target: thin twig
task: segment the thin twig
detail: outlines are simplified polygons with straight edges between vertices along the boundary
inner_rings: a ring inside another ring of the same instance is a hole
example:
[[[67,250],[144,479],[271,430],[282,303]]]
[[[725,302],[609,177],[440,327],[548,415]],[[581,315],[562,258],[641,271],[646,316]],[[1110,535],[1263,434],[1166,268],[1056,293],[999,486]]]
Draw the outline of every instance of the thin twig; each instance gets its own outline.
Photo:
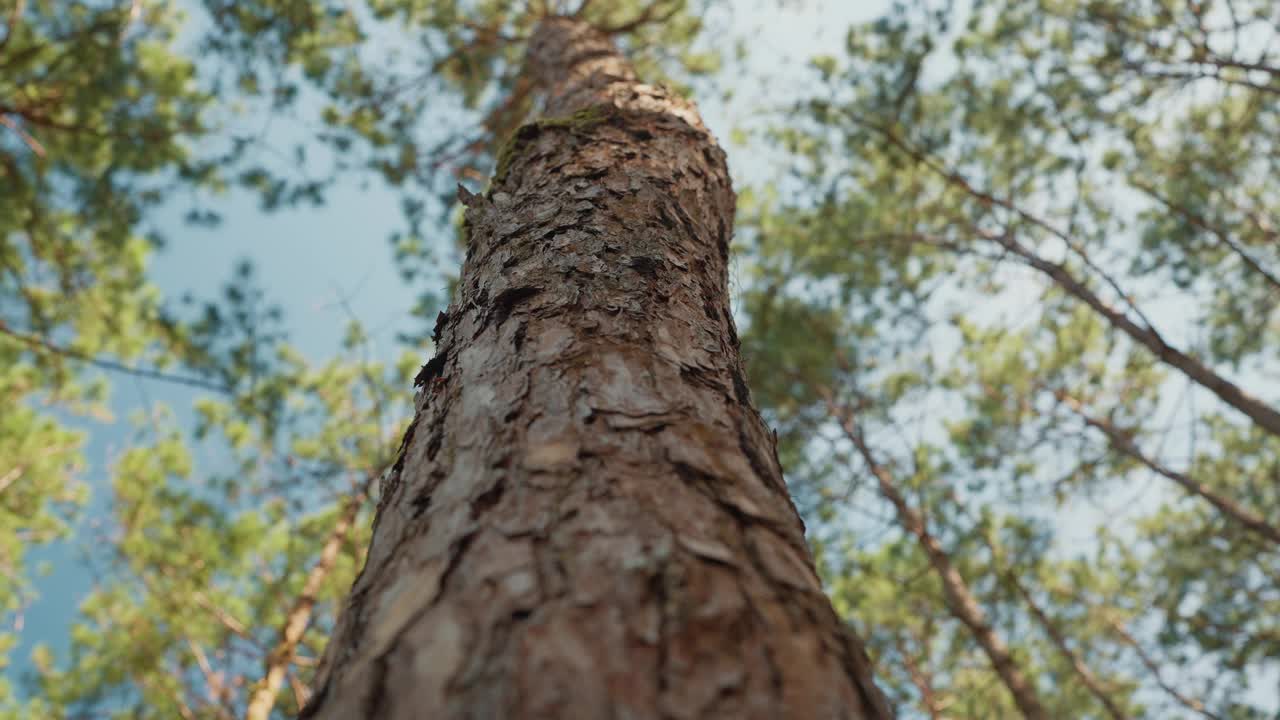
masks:
[[[199,378],[173,374],[148,368],[135,367],[107,359],[90,356],[75,350],[54,344],[41,338],[12,330],[4,322],[0,320],[0,334],[8,336],[31,347],[49,352],[77,361],[87,363],[105,369],[128,374],[140,377],[205,389],[227,395],[233,395],[234,391],[229,387]]]
[[[32,152],[40,158],[44,158],[48,155],[45,148],[35,137],[31,135],[7,114],[0,114],[0,124],[8,128],[20,137]]]

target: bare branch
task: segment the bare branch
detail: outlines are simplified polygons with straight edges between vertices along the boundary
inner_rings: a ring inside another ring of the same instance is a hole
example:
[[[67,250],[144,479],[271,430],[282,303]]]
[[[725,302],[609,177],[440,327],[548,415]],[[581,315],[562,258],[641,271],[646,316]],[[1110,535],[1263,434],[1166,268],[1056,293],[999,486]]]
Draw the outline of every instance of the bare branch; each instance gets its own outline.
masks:
[[[1266,522],[1262,517],[1183,473],[1174,470],[1145,454],[1134,442],[1129,434],[1105,419],[1091,416],[1078,400],[1060,390],[1055,392],[1057,399],[1069,408],[1088,425],[1102,432],[1116,449],[1136,460],[1154,472],[1176,483],[1191,494],[1203,498],[1227,517],[1246,529],[1280,546],[1280,529]]]
[[[361,490],[349,498],[321,551],[318,560],[309,573],[302,589],[287,614],[276,645],[267,657],[265,674],[251,696],[246,713],[246,720],[267,720],[275,703],[276,696],[292,663],[302,637],[309,625],[313,609],[322,585],[335,565],[340,549],[368,495],[368,490],[374,478],[370,474]]]
[[[997,674],[1010,692],[1017,707],[1028,720],[1048,720],[1048,715],[1041,704],[1035,687],[1017,665],[1010,649],[992,626],[980,604],[938,540],[928,529],[918,509],[911,507],[897,488],[895,479],[886,467],[879,464],[866,441],[853,409],[838,403],[828,388],[817,388],[827,404],[830,415],[837,421],[846,437],[855,447],[878,482],[881,494],[895,507],[902,527],[915,538],[931,564],[943,587],[948,606],[953,616],[968,628],[987,656]]]
[[[86,363],[105,369],[141,377],[200,388],[228,395],[235,394],[229,387],[196,377],[172,374],[152,369],[135,367],[107,359],[94,357],[72,349],[53,344],[41,338],[12,330],[0,319],[0,333],[36,349],[45,351],[77,361]]]

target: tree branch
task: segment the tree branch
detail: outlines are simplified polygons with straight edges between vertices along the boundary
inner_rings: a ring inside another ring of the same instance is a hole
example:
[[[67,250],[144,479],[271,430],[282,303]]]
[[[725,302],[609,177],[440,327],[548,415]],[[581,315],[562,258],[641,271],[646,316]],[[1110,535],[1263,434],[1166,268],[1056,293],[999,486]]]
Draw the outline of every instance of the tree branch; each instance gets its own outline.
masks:
[[[128,374],[140,377],[205,389],[227,395],[233,395],[234,391],[229,387],[196,377],[172,374],[157,370],[130,366],[115,361],[94,357],[75,350],[57,345],[38,337],[22,333],[12,330],[0,319],[0,333],[36,349],[45,351],[77,361],[86,363],[105,369]]]
[[[1202,702],[1181,693],[1164,679],[1158,664],[1151,658],[1132,635],[1117,621],[1113,618],[1107,618],[1107,623],[1118,636],[1128,645],[1132,648],[1139,657],[1140,661],[1152,675],[1159,686],[1168,694],[1185,707],[1211,720],[1223,720],[1219,716],[1208,710]]]
[[[252,693],[245,716],[247,720],[267,720],[275,703],[276,697],[292,663],[298,646],[309,624],[319,591],[335,564],[341,547],[368,495],[373,478],[370,474],[361,490],[349,498],[321,550],[319,559],[308,574],[302,590],[287,613],[276,645],[267,657],[264,676]]]
[[[1128,720],[1128,717],[1116,704],[1097,678],[1079,656],[1071,649],[1061,631],[1053,621],[1039,605],[1011,567],[1002,568],[1001,573],[1025,603],[1036,621],[1059,653],[1067,662],[1083,685],[1103,706],[1109,716],[1114,720]],[[981,534],[992,555],[993,563],[998,555],[997,547],[989,528]]]
[[[33,136],[24,129],[7,114],[0,113],[0,124],[8,128],[17,135],[28,147],[34,154],[41,158],[46,157],[47,152],[43,145]]]
[[[1280,438],[1280,412],[1218,374],[1201,361],[1168,344],[1150,322],[1144,318],[1124,293],[1120,296],[1134,308],[1143,324],[1136,323],[1125,312],[1113,308],[1082,282],[1071,274],[1064,265],[1046,260],[1019,242],[1008,232],[998,234],[973,227],[973,231],[984,239],[999,245],[1017,257],[1026,265],[1042,273],[1066,292],[1087,305],[1109,322],[1112,326],[1148,349],[1162,361],[1213,393],[1220,399],[1252,419],[1257,426]],[[999,206],[1061,239],[1079,255],[1073,241],[1051,225],[1009,202],[995,197],[973,186],[962,176],[940,165],[929,156],[908,144],[889,129],[859,117],[853,118],[881,135],[917,162],[985,204]],[[1119,288],[1103,273],[1104,278],[1119,292]]]
[[[1182,205],[1176,203],[1160,194],[1154,187],[1140,181],[1132,182],[1133,186],[1137,188],[1169,209],[1181,216],[1193,225],[1211,234],[1238,256],[1250,269],[1262,276],[1273,289],[1280,290],[1280,278],[1275,275],[1265,268],[1242,246],[1236,242],[1221,228],[1209,225],[1208,221],[1203,217]]]
[[[955,618],[968,628],[987,656],[997,674],[1010,692],[1017,707],[1027,720],[1049,720],[1035,688],[1018,666],[1009,648],[991,625],[984,610],[935,536],[930,533],[920,512],[909,505],[896,486],[895,479],[885,467],[879,464],[867,443],[852,409],[837,403],[829,388],[822,387],[817,389],[823,398],[831,415],[838,423],[847,439],[854,445],[878,483],[881,494],[894,506],[901,526],[917,540],[942,584],[948,607]]]
[[[1101,431],[1108,439],[1114,448],[1136,460],[1154,472],[1176,483],[1191,494],[1203,498],[1227,517],[1246,529],[1279,546],[1280,542],[1280,528],[1268,523],[1260,516],[1183,473],[1174,470],[1142,452],[1127,433],[1105,419],[1091,416],[1078,400],[1059,390],[1054,393],[1056,398],[1078,416],[1089,426]]]

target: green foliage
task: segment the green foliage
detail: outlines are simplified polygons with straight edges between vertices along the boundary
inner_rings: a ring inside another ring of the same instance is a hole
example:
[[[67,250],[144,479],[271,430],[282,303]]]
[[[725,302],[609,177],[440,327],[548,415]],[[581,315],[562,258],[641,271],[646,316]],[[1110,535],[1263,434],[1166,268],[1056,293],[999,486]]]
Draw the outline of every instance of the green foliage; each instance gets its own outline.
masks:
[[[742,192],[739,222],[743,350],[836,606],[868,641],[884,687],[908,716],[1015,717],[1016,707],[922,542],[866,469],[873,459],[942,550],[1052,717],[1184,717],[1199,704],[1223,719],[1272,717],[1278,701],[1265,684],[1280,671],[1280,550],[1159,472],[1170,467],[1273,524],[1280,515],[1280,443],[1064,284],[1064,275],[1130,320],[1273,404],[1279,333],[1280,70],[1263,50],[1280,29],[1273,2],[981,0],[971,4],[908,2],[847,33],[844,55],[812,58],[813,96],[769,133],[739,138],[787,149],[796,162],[785,182]],[[163,245],[148,220],[159,207],[189,201],[192,224],[216,225],[209,197],[237,188],[257,196],[264,211],[322,202],[335,182],[375,180],[400,194],[405,223],[390,245],[405,282],[438,286],[460,250],[429,241],[445,226],[457,182],[503,176],[511,148],[542,128],[598,121],[597,113],[539,121],[521,66],[524,41],[544,11],[576,12],[613,34],[647,78],[674,84],[720,70],[721,46],[699,42],[706,2],[468,0],[212,0],[175,4],[32,0],[8,7],[0,48],[0,395],[0,600],[8,628],[33,600],[24,554],[35,544],[65,536],[84,500],[85,434],[112,420],[104,371],[194,386],[191,427],[158,407],[135,419],[135,440],[111,461],[110,516],[84,533],[98,581],[82,605],[66,658],[39,648],[32,694],[19,700],[12,683],[0,683],[0,717],[239,717],[324,546],[351,508],[358,520],[319,585],[311,618],[273,712],[294,714],[365,549],[379,473],[392,464],[411,410],[407,395],[443,294],[425,289],[400,330],[409,350],[393,361],[369,356],[368,331],[353,317],[337,357],[314,363],[286,343],[286,320],[246,261],[214,301],[175,303],[148,283],[149,260]],[[264,118],[306,129],[291,135],[262,130]],[[0,658],[15,639],[0,633]]]
[[[1275,406],[1280,289],[1273,217],[1280,215],[1276,143],[1280,106],[1280,69],[1265,49],[1280,33],[1274,3],[1096,2],[1007,0],[972,4],[908,2],[848,32],[845,58],[820,56],[811,63],[823,87],[801,106],[807,118],[777,127],[773,138],[791,151],[803,191],[746,209],[748,349],[754,387],[785,441],[781,453],[800,503],[821,521],[812,529],[834,597],[873,647],[887,690],[923,716],[1011,717],[1016,711],[991,662],[938,584],[939,575],[902,519],[882,497],[843,425],[854,425],[973,591],[1053,717],[1184,717],[1206,710],[1224,718],[1271,717],[1275,711],[1277,568],[1280,549],[1160,471],[1179,472],[1274,526],[1280,511],[1273,464],[1279,439],[1217,399],[1214,388],[1118,324],[1112,311]],[[1098,682],[1096,693],[1048,629]]]
[[[111,422],[108,376],[193,387],[191,432],[176,430],[188,416],[155,408],[135,419],[137,436],[111,464],[110,516],[80,527],[98,581],[70,635],[69,658],[38,647],[25,699],[8,680],[0,684],[0,717],[220,717],[239,715],[322,548],[350,509],[359,513],[333,567],[324,571],[307,630],[273,712],[293,714],[365,550],[379,473],[391,464],[411,411],[408,388],[427,345],[424,331],[407,321],[400,335],[411,348],[394,361],[372,358],[364,327],[353,317],[339,356],[316,365],[285,343],[287,326],[248,261],[238,266],[221,296],[207,303],[163,297],[149,281],[150,258],[167,243],[152,225],[153,212],[183,206],[192,225],[216,227],[215,197],[236,189],[256,196],[264,212],[323,202],[335,183],[374,179],[401,194],[406,227],[390,239],[405,281],[439,285],[441,247],[426,240],[449,207],[456,181],[483,178],[498,142],[530,119],[534,99],[519,74],[525,38],[544,13],[577,10],[627,45],[649,78],[689,77],[715,70],[718,56],[692,45],[701,28],[699,2],[529,3],[504,0],[374,0],[357,4],[319,0],[206,1],[189,3],[19,0],[0,7],[0,402],[0,621],[0,664],[5,664],[32,593],[23,557],[34,545],[66,537],[84,500],[84,438]],[[443,298],[426,289],[407,316],[429,324]]]
[[[202,447],[221,448],[219,461],[206,468],[195,462],[187,439],[174,430],[155,437],[156,417],[140,425],[137,443],[115,463],[112,517],[102,551],[94,558],[104,579],[81,606],[81,620],[72,628],[70,661],[65,670],[48,664],[40,669],[40,699],[54,715],[109,711],[124,717],[222,717],[226,713],[242,714],[247,691],[256,681],[285,617],[345,506],[358,503],[358,530],[344,538],[336,564],[321,580],[308,632],[296,652],[307,664],[294,669],[295,682],[308,683],[330,628],[363,560],[378,477],[391,463],[411,410],[404,388],[409,387],[417,356],[407,352],[394,368],[358,358],[366,350],[361,327],[351,326],[347,355],[313,368],[288,346],[274,345],[275,364],[241,395],[199,401],[196,434]],[[254,395],[260,387],[283,387],[279,404],[264,404]],[[295,714],[299,708],[292,693],[280,695],[279,712]]]
[[[83,465],[83,433],[72,429],[67,413],[105,420],[105,384],[83,374],[80,359],[107,356],[130,361],[169,345],[159,321],[159,298],[144,276],[151,243],[138,232],[143,215],[166,196],[159,175],[179,173],[189,158],[189,143],[206,131],[200,115],[209,98],[193,84],[194,65],[171,50],[177,17],[166,4],[127,5],[39,0],[8,5],[0,50],[0,366],[4,412],[0,414],[0,496],[3,500],[1,599],[7,633],[32,601],[23,558],[29,549],[64,535],[86,491],[76,475]],[[0,692],[0,708],[15,702],[8,684]],[[0,642],[7,650],[13,638],[3,635]]]

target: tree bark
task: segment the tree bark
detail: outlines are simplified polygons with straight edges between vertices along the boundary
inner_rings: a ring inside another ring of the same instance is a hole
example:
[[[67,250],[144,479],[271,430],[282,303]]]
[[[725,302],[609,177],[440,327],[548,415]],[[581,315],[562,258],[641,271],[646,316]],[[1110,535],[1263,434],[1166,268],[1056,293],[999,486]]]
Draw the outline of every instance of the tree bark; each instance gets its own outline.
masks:
[[[545,118],[521,127],[501,154],[490,191],[481,197],[460,189],[469,240],[457,301],[437,321],[437,353],[420,374],[417,414],[379,504],[369,556],[327,650],[304,718],[889,718],[892,712],[873,683],[866,655],[822,592],[767,429],[750,402],[728,302],[727,263],[735,200],[723,156],[692,104],[640,82],[606,36],[568,18],[543,21],[529,43],[527,73],[546,95]]]

